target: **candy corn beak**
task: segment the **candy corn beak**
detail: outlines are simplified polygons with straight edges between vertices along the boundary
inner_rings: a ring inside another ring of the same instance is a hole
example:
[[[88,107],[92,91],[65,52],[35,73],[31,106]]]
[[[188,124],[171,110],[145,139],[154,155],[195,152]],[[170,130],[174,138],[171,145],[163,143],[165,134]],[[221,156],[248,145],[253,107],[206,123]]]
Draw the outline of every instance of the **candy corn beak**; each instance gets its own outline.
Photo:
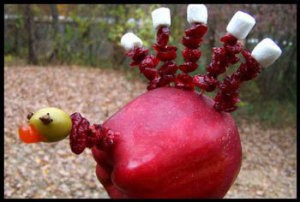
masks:
[[[31,143],[44,142],[48,141],[43,137],[44,136],[38,133],[38,132],[32,124],[28,124],[30,125],[23,125],[19,126],[19,138],[20,138],[22,142],[27,143]]]

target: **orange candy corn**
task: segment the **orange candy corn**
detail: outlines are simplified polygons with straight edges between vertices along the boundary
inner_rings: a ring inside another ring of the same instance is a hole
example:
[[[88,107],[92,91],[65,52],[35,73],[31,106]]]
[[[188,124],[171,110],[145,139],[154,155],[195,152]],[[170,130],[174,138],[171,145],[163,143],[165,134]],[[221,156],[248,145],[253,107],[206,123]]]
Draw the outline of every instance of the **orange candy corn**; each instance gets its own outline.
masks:
[[[19,126],[19,138],[20,138],[22,142],[26,143],[30,143],[45,142],[47,141],[42,135],[38,133],[38,132],[34,127],[34,126],[30,124],[29,126],[25,125],[23,125]]]

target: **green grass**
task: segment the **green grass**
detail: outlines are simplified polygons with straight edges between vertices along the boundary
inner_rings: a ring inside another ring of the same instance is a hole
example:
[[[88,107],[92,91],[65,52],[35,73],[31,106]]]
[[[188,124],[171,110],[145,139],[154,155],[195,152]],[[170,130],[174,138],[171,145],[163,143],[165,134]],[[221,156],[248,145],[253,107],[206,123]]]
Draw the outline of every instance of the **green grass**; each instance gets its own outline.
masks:
[[[25,59],[11,55],[12,54],[8,54],[4,56],[4,65],[7,66],[15,66],[26,65],[26,59]]]
[[[297,123],[296,116],[296,107],[293,103],[286,101],[282,102],[275,100],[266,100],[260,99],[262,100],[257,100],[253,102],[243,102],[239,103],[239,107],[236,111],[232,113],[234,118],[238,122],[241,120],[246,120],[250,122],[258,122],[264,127],[268,128],[272,127],[273,128],[296,127]]]
[[[256,80],[251,80],[242,85],[240,91],[240,98],[242,102],[238,103],[239,108],[232,114],[238,122],[240,119],[247,120],[250,122],[259,122],[262,126],[275,128],[290,127],[296,127],[297,123],[296,116],[297,107],[296,109],[296,98],[291,100],[291,98],[281,101],[274,99],[261,96],[263,94],[258,87]]]

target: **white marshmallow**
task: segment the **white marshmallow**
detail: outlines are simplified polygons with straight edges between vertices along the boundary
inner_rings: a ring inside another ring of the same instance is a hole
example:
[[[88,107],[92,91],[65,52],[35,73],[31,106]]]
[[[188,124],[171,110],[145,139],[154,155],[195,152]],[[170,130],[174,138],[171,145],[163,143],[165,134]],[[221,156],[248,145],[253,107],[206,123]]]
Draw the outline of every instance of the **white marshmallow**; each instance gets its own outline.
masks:
[[[140,38],[138,37],[134,34],[129,32],[129,33],[124,34],[121,39],[121,45],[127,50],[133,49],[135,47],[141,47],[143,44]]]
[[[276,60],[278,59],[282,52],[281,50],[274,41],[269,38],[266,38],[256,45],[251,54],[253,58],[257,59],[256,60],[261,66],[266,67],[270,65]]]
[[[238,39],[245,39],[255,24],[256,22],[254,18],[248,14],[241,11],[237,11],[239,12],[236,12],[230,21],[226,28],[227,32],[231,34],[237,38]]]
[[[193,23],[200,23],[207,24],[207,16],[208,18],[207,10],[206,6],[203,4],[189,4],[187,8],[187,19],[188,23],[192,24]]]
[[[152,19],[154,28],[156,29],[160,26],[170,26],[171,24],[170,8],[162,7],[157,9],[156,8],[153,12],[152,10]]]

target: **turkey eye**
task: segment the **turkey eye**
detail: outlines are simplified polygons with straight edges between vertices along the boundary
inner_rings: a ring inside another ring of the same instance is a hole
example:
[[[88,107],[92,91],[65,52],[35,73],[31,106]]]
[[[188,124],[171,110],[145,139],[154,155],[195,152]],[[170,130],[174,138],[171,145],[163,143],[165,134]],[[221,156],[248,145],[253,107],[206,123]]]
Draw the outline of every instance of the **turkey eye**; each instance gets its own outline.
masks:
[[[45,125],[50,124],[53,120],[50,116],[50,115],[48,112],[46,115],[42,116],[39,118]]]

